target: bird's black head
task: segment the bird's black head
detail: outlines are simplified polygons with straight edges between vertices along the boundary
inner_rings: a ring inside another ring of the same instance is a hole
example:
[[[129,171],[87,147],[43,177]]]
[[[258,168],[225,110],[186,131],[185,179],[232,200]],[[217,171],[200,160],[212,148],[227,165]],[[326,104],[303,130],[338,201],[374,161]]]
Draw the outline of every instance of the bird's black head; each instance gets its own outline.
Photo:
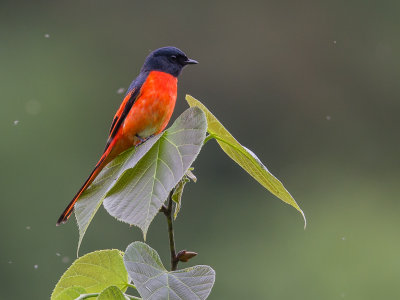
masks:
[[[146,59],[143,66],[141,70],[142,72],[151,71],[160,71],[168,73],[176,77],[179,76],[180,72],[182,71],[183,67],[189,64],[197,64],[198,62],[187,57],[186,54],[179,49],[175,47],[162,47],[150,53]]]

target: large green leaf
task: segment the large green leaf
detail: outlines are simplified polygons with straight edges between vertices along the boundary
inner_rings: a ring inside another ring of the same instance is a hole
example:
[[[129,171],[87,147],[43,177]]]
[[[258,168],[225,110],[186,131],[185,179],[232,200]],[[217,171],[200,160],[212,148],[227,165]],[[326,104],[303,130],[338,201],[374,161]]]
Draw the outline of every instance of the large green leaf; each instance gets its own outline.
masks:
[[[162,135],[157,135],[138,147],[132,148],[122,153],[107,165],[101,172],[89,187],[80,197],[75,206],[74,210],[79,230],[79,239],[77,252],[79,250],[82,240],[89,225],[95,214],[101,205],[107,193],[112,187],[115,182],[123,173],[126,169],[131,168],[145,155],[158,140]]]
[[[90,186],[81,196],[75,206],[75,214],[79,229],[79,236],[78,251],[85,233],[92,219],[106,197],[109,196],[105,204],[108,211],[119,219],[142,228],[145,233],[153,217],[167,197],[166,195],[173,187],[181,178],[198,154],[205,136],[206,128],[206,122],[204,114],[201,110],[191,108],[183,113],[168,130],[161,134],[151,138],[141,145],[130,149],[122,153],[105,167]],[[149,190],[150,185],[154,187],[153,191]],[[163,188],[163,184],[166,190],[159,192]]]
[[[210,266],[196,266],[176,271],[169,272],[164,267],[156,251],[144,243],[140,242],[134,242],[128,246],[124,255],[124,262],[127,270],[139,293],[144,300],[148,299],[157,300],[165,299],[176,300],[181,300],[206,299],[210,293],[215,280],[215,272]]]
[[[294,199],[279,180],[275,176],[271,174],[267,168],[252,151],[241,145],[225,128],[218,120],[201,102],[189,95],[186,95],[186,99],[191,107],[199,107],[206,115],[208,127],[207,130],[211,137],[215,138],[218,143],[225,153],[245,170],[264,187],[280,199],[298,210],[303,215],[305,227],[306,225],[306,219],[303,212]]]
[[[51,300],[70,300],[75,299],[78,292],[85,293],[99,293],[111,285],[115,285],[124,292],[126,290],[128,282],[128,274],[124,266],[123,258],[122,257],[123,253],[118,250],[103,250],[90,253],[83,256],[74,261],[74,262],[62,276],[56,286],[51,296]]]
[[[174,123],[169,129],[165,131],[148,152],[137,162],[133,168],[127,169],[117,181],[107,194],[103,204],[107,211],[117,219],[127,223],[135,225],[141,228],[145,237],[148,228],[153,219],[167,198],[170,192],[178,183],[185,174],[199,153],[205,138],[207,125],[205,115],[199,108],[190,108],[183,113]]]

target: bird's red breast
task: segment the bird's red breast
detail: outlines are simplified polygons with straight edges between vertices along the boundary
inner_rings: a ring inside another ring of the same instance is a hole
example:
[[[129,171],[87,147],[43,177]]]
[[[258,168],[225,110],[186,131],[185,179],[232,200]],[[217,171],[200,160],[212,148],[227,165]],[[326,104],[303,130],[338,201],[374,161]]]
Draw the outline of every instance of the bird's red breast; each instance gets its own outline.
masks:
[[[132,146],[139,144],[142,140],[159,133],[166,127],[172,115],[175,106],[177,95],[177,78],[167,73],[158,71],[151,71],[142,86],[137,99],[130,110],[120,129],[114,138],[115,143],[113,143],[114,153],[119,153]],[[110,158],[114,156],[112,154]]]
[[[151,71],[143,85],[139,96],[129,113],[124,123],[122,131],[124,135],[130,136],[133,132],[143,138],[146,138],[152,135],[160,133],[167,125],[172,115],[175,106],[177,94],[177,78],[167,73],[156,71]]]

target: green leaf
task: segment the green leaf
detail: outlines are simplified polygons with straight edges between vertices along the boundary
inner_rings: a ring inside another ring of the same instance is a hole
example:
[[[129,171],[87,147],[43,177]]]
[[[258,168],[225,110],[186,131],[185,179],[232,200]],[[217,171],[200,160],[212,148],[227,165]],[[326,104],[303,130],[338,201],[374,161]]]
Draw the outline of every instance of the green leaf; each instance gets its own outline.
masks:
[[[181,200],[183,192],[184,187],[186,183],[190,181],[185,175],[179,182],[176,186],[172,196],[172,200],[176,203],[175,206],[174,214],[174,218],[175,220],[180,210],[181,204]]]
[[[161,207],[168,197],[170,192],[182,178],[198,155],[205,139],[207,125],[204,113],[198,108],[190,108],[183,113],[174,123],[169,129],[165,131],[148,152],[137,162],[133,168],[127,169],[117,181],[107,194],[103,204],[109,214],[121,221],[137,226],[141,228],[145,238],[149,226],[155,216],[159,211]],[[135,155],[131,158],[128,158],[127,164],[130,159],[135,159]]]
[[[59,300],[69,300],[78,298],[81,294],[83,294],[87,293],[85,289],[79,286],[74,286],[65,289],[59,294],[54,299],[53,297],[50,299]]]
[[[199,107],[206,115],[208,127],[207,130],[211,137],[215,138],[220,146],[226,154],[246,171],[264,187],[281,200],[297,209],[303,216],[305,227],[306,225],[306,219],[303,212],[294,199],[279,180],[271,174],[267,168],[252,151],[241,145],[225,128],[218,120],[201,102],[189,95],[186,95],[186,100],[191,107]]]
[[[122,257],[123,253],[118,250],[102,250],[90,253],[83,256],[74,261],[72,265],[68,269],[62,276],[56,286],[51,296],[51,300],[68,300],[76,298],[74,292],[91,293],[99,293],[111,285],[115,285],[124,292],[126,290],[128,282],[128,274],[124,266],[123,258]],[[75,287],[75,291],[71,289]]]
[[[206,120],[203,112],[197,108],[192,108],[185,111],[174,123],[170,128],[163,133],[151,138],[138,147],[134,147],[122,153],[105,167],[90,186],[81,196],[75,206],[75,214],[79,229],[79,236],[78,251],[85,233],[95,214],[106,197],[105,206],[109,213],[122,221],[139,226],[145,234],[150,223],[160,207],[167,198],[169,192],[183,176],[187,169],[197,156],[202,146],[206,130]]]
[[[156,251],[144,243],[140,242],[134,242],[127,247],[124,257],[125,265],[130,277],[134,283],[139,293],[144,300],[149,299],[162,299],[179,300],[206,299],[210,293],[215,280],[215,272],[210,266],[196,266],[176,271],[169,272],[164,267]]]
[[[192,172],[192,170],[195,168],[191,168],[186,172],[186,176],[191,180],[196,183],[197,182],[197,178],[196,177]]]
[[[190,168],[178,183],[175,188],[172,196],[172,200],[176,203],[175,206],[174,215],[174,219],[176,219],[181,207],[181,200],[183,192],[184,187],[186,183],[190,182],[190,180],[194,181],[196,183],[197,179],[190,169],[194,168]]]
[[[118,287],[114,286],[110,286],[102,291],[97,298],[97,300],[125,300],[129,299],[124,295]]]
[[[84,193],[80,197],[75,206],[74,210],[79,230],[79,239],[77,251],[78,253],[82,241],[88,227],[95,214],[101,205],[107,193],[112,187],[117,179],[128,169],[134,167],[137,162],[145,155],[158,140],[162,135],[157,135],[148,140],[140,146],[129,149],[118,156],[107,165],[100,173],[94,181]]]

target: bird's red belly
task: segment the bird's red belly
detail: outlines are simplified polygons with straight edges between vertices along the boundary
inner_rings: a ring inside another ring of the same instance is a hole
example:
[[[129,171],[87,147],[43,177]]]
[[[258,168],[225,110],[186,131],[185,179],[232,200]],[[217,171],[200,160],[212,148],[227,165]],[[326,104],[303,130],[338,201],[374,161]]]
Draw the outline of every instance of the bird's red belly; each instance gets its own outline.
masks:
[[[158,71],[151,71],[141,89],[141,92],[126,118],[122,127],[122,134],[125,141],[131,145],[139,144],[140,140],[137,136],[138,136],[142,139],[145,139],[152,135],[160,133],[167,125],[172,115],[175,106],[177,94],[177,78],[169,74]]]

